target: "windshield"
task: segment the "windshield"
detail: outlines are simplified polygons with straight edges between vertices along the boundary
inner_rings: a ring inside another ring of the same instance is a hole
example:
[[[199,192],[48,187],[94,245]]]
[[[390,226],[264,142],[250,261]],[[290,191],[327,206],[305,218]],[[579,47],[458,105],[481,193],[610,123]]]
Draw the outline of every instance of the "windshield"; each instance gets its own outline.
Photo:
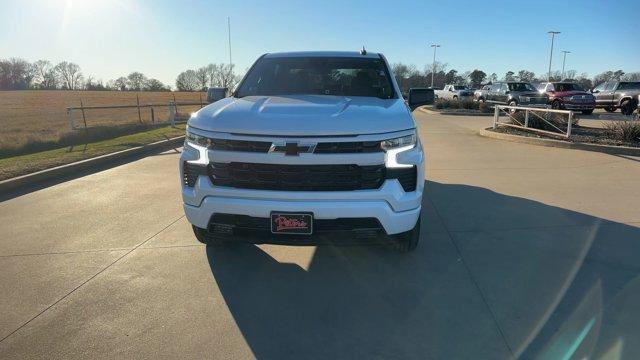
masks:
[[[463,86],[458,85],[454,86],[454,89],[457,90],[467,90],[468,88],[467,86]]]
[[[509,91],[536,91],[536,90],[531,84],[527,83],[509,83],[508,85]]]
[[[383,60],[378,58],[318,57],[276,57],[274,58],[263,58],[256,63],[240,86],[237,92],[238,97],[257,95],[328,95],[377,97],[387,99],[395,97],[388,72]]]
[[[559,92],[570,91],[584,91],[584,90],[579,84],[573,83],[555,83],[554,85],[555,91],[561,91]]]

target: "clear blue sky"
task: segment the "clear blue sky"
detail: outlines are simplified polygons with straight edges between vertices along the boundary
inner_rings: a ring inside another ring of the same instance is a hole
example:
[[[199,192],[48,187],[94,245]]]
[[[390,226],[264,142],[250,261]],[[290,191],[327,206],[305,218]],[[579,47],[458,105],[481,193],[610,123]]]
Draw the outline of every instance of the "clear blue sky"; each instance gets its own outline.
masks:
[[[31,61],[44,58],[55,62],[66,60],[78,63],[85,73],[105,81],[137,70],[172,85],[179,71],[213,62],[228,62],[226,17],[231,16],[233,61],[243,73],[259,55],[268,52],[299,50],[358,50],[364,43],[369,51],[383,52],[390,61],[414,64],[421,69],[433,59],[429,43],[439,43],[438,59],[461,72],[477,68],[502,75],[509,70],[527,69],[541,75],[547,71],[550,42],[547,30],[561,31],[556,40],[553,69],[559,70],[561,66],[560,50],[570,50],[566,68],[593,75],[608,70],[640,71],[640,0],[608,1],[458,1],[227,1],[77,0],[0,0],[0,58],[21,57]]]

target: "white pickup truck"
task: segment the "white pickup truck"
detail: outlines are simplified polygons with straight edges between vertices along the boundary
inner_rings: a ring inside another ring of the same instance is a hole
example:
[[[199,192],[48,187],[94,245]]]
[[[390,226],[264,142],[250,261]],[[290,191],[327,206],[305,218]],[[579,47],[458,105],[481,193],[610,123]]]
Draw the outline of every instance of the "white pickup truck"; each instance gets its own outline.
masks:
[[[198,111],[189,119],[185,143],[180,162],[184,210],[198,240],[213,245],[233,242],[306,244],[324,240],[336,243],[389,240],[403,251],[414,250],[419,241],[422,197],[424,185],[424,157],[415,122],[383,55],[363,52],[304,52],[265,54],[255,62],[231,96],[219,100]]]
[[[473,100],[473,92],[467,86],[463,85],[446,85],[443,90],[435,90],[435,94],[437,98],[441,99],[452,100]]]

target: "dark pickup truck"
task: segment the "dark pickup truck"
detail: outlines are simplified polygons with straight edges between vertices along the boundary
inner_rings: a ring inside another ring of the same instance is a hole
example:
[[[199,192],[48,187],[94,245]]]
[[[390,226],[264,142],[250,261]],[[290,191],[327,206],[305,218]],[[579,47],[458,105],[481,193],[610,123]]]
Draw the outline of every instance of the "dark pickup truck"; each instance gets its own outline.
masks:
[[[615,112],[619,107],[624,115],[628,115],[632,114],[638,104],[638,95],[640,95],[640,82],[609,81],[596,86],[592,91],[596,101],[596,108],[603,108],[608,112]]]
[[[539,93],[536,88],[529,83],[523,82],[496,82],[489,86],[489,88],[483,96],[485,101],[492,103],[504,104],[512,106],[539,107],[546,107],[548,102],[548,95]],[[515,112],[515,110],[511,110],[511,112]]]

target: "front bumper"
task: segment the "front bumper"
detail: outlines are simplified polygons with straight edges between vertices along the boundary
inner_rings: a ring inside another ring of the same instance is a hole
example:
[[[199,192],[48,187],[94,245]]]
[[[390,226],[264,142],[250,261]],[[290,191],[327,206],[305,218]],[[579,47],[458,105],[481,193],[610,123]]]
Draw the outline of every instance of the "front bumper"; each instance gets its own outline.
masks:
[[[415,226],[421,211],[422,197],[424,186],[424,155],[419,142],[415,148],[398,153],[392,161],[399,163],[415,165],[417,175],[415,191],[405,191],[397,179],[386,179],[378,189],[346,191],[285,191],[245,189],[213,185],[209,177],[204,175],[199,175],[193,187],[182,185],[182,193],[185,214],[189,222],[198,228],[207,228],[213,215],[219,214],[245,215],[257,218],[269,218],[271,211],[294,212],[312,212],[315,219],[376,218],[387,234],[396,234],[411,230]],[[314,155],[294,157],[281,157],[274,159],[284,162],[307,163],[311,162],[385,164],[390,160],[382,153],[371,154],[335,155],[325,157]],[[186,145],[180,159],[181,173],[184,161],[199,160],[199,153]],[[235,154],[209,151],[209,158],[218,161],[232,161]],[[273,160],[274,156],[237,154],[246,160],[261,162]]]
[[[568,110],[593,110],[595,107],[595,103],[583,103],[563,102],[563,107]]]

